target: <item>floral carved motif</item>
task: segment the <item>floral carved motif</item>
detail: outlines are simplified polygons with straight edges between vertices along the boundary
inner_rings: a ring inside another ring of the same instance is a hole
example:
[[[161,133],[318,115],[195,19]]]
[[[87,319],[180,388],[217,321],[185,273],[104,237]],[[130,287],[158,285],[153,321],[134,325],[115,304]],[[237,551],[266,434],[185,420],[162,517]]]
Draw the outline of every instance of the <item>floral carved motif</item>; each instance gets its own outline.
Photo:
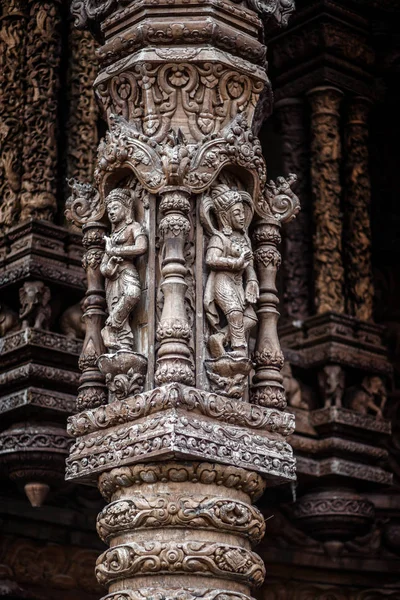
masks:
[[[188,463],[182,463],[166,462],[150,464],[141,464],[113,469],[111,471],[102,473],[99,478],[99,489],[106,500],[110,501],[115,493],[119,490],[134,486],[142,486],[149,483],[166,482],[193,482],[201,484],[223,486],[229,489],[240,490],[249,495],[252,501],[256,501],[264,491],[266,484],[262,477],[254,472],[233,466],[227,466],[214,463],[192,461]]]
[[[265,568],[262,560],[255,554],[240,547],[221,544],[215,544],[196,542],[179,543],[155,542],[133,543],[114,547],[102,554],[97,561],[96,574],[99,583],[105,584],[138,574],[157,573],[190,573],[205,576],[222,576],[228,572],[233,580],[241,581],[255,587],[260,586],[264,578]]]
[[[167,499],[162,497],[154,498],[142,496],[111,503],[99,515],[97,521],[97,529],[100,536],[106,542],[120,533],[139,528],[178,527],[184,528],[193,527],[202,529],[213,528],[217,530],[240,534],[250,539],[253,544],[258,543],[264,535],[265,529],[264,519],[257,509],[243,503],[229,499],[180,497]]]

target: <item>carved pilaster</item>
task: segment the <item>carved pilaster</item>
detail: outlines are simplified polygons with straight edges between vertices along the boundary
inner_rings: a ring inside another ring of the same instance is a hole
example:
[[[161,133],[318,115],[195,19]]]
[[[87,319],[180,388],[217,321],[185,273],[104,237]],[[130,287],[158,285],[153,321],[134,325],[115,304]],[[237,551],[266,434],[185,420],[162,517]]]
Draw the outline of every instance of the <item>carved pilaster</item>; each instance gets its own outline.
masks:
[[[187,268],[184,253],[185,242],[191,229],[191,224],[188,218],[188,214],[190,210],[189,190],[184,188],[172,187],[163,190],[160,208],[162,217],[158,227],[163,240],[161,274],[162,279],[160,285],[163,297],[163,307],[157,330],[157,338],[160,344],[157,356],[157,366],[155,378],[157,384],[167,383],[175,381],[190,385],[194,383],[194,365],[189,346],[189,341],[192,335],[186,311],[185,296],[187,285],[186,278]]]
[[[77,403],[77,411],[99,406],[107,402],[107,392],[104,382],[104,378],[97,365],[98,358],[104,353],[105,347],[100,333],[105,320],[105,302],[104,279],[100,272],[100,265],[104,250],[104,235],[107,229],[104,224],[97,222],[89,222],[83,226],[83,244],[86,250],[83,260],[83,265],[87,275],[87,289],[85,297],[82,303],[83,317],[86,327],[85,337],[79,362],[82,372]]]
[[[300,98],[291,98],[279,101],[275,105],[274,112],[278,120],[283,144],[282,154],[284,169],[286,173],[292,172],[297,174],[299,180],[296,191],[301,203],[302,209],[297,218],[287,225],[283,232],[283,317],[292,320],[303,320],[312,314],[313,300],[312,283],[313,279],[312,234],[312,215],[309,164],[310,158],[308,134],[309,127],[305,115],[305,101]]]
[[[12,226],[18,219],[22,170],[22,162],[21,158],[24,141],[23,129],[25,93],[25,88],[23,81],[25,70],[25,52],[27,13],[26,6],[14,0],[3,2],[0,35],[0,118],[1,122],[0,137],[0,229]]]
[[[89,182],[93,177],[98,141],[97,122],[99,117],[99,112],[93,92],[93,85],[97,72],[97,62],[95,54],[96,44],[89,32],[75,30],[71,23],[71,29],[69,33],[69,68],[68,72],[69,116],[66,126],[67,146],[66,150],[67,166],[67,179],[74,178]]]
[[[282,383],[283,379],[280,373],[283,366],[284,360],[277,333],[277,326],[279,315],[277,309],[278,301],[276,283],[276,275],[281,262],[281,256],[277,248],[281,241],[280,230],[280,223],[274,219],[270,221],[258,223],[255,229],[254,236],[257,244],[255,252],[255,259],[260,282],[260,295],[258,312],[259,322],[254,358],[255,362],[255,375],[253,379],[252,401],[259,405],[283,409],[286,405],[285,392]]]
[[[61,51],[61,36],[60,32],[61,14],[61,4],[56,0],[39,0],[29,3],[29,19],[26,35],[26,86],[27,94],[23,119],[24,123],[23,172],[21,191],[21,220],[32,218],[52,220],[57,208],[57,125],[59,74]]]
[[[352,97],[349,102],[345,130],[344,142],[345,158],[345,217],[346,221],[345,234],[345,249],[347,309],[348,313],[360,319],[368,321],[372,319],[374,291],[372,277],[371,250],[371,225],[370,221],[371,187],[369,172],[368,133],[368,116],[370,108],[370,100],[360,97]]]
[[[342,190],[340,177],[341,144],[339,124],[339,111],[342,100],[342,91],[332,87],[319,87],[310,91],[308,96],[311,108],[311,180],[315,223],[314,246],[315,299],[318,314],[333,310],[339,312],[344,312],[344,274],[342,256],[342,224],[340,203]]]

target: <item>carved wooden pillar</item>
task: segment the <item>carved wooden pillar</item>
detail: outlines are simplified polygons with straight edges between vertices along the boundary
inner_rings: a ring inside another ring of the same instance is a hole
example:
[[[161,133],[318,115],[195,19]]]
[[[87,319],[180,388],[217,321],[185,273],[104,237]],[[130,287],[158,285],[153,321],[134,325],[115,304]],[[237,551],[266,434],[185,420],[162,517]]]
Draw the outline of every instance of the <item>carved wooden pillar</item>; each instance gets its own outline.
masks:
[[[83,260],[83,266],[87,275],[87,289],[85,297],[82,303],[83,317],[86,326],[85,337],[79,362],[82,372],[76,407],[78,411],[96,407],[105,404],[107,400],[106,387],[104,383],[104,378],[97,365],[98,358],[104,353],[105,349],[100,333],[105,320],[105,302],[104,279],[100,272],[100,264],[104,249],[104,235],[107,229],[106,225],[100,222],[89,222],[83,225],[83,238],[82,242],[86,250]]]
[[[283,409],[286,405],[285,393],[282,383],[282,377],[280,373],[284,361],[277,333],[277,325],[279,317],[277,306],[279,301],[277,296],[276,279],[277,271],[281,263],[281,256],[277,248],[281,240],[280,231],[280,223],[274,219],[269,222],[265,221],[257,224],[254,235],[257,245],[255,256],[260,282],[260,296],[258,313],[259,323],[254,359],[256,364],[252,392],[252,401],[258,405]]]
[[[302,209],[297,218],[287,225],[284,232],[283,241],[283,314],[285,318],[292,320],[303,320],[312,314],[313,302],[313,285],[312,230],[312,217],[309,163],[310,159],[309,146],[309,125],[306,121],[305,114],[305,101],[301,98],[290,98],[276,102],[274,109],[274,113],[277,117],[282,138],[283,149],[282,154],[284,167],[286,174],[292,172],[297,174],[299,180],[296,191],[301,203]]]
[[[192,335],[186,312],[185,301],[185,294],[187,287],[185,278],[187,271],[186,260],[184,254],[185,240],[190,232],[191,226],[188,216],[190,210],[189,189],[176,187],[168,187],[163,190],[160,206],[162,217],[159,226],[159,230],[164,242],[162,250],[162,265],[161,269],[162,281],[160,285],[163,296],[163,305],[162,312],[157,330],[157,338],[160,344],[157,356],[157,369],[155,375],[156,384],[161,384],[176,381],[190,385],[194,383],[194,366],[188,342]]]
[[[345,162],[345,245],[347,312],[353,316],[363,320],[368,321],[372,319],[373,305],[373,288],[371,254],[371,225],[370,220],[371,188],[368,159],[368,117],[371,103],[367,98],[357,97],[352,97],[349,102],[345,130],[344,142]]]
[[[294,430],[293,416],[284,412],[285,401],[280,371],[283,359],[278,340],[275,277],[280,258],[277,248],[280,226],[298,213],[299,201],[291,189],[295,175],[267,183],[261,144],[250,129],[255,107],[263,86],[270,86],[263,67],[266,50],[259,41],[261,23],[252,2],[240,8],[229,0],[197,6],[193,14],[185,2],[152,4],[146,0],[139,11],[135,1],[120,9],[119,3],[74,0],[71,8],[81,26],[88,21],[105,36],[99,51],[100,71],[94,85],[108,120],[108,132],[99,147],[94,186],[74,181],[66,215],[83,226],[89,287],[85,304],[88,329],[81,361],[83,372],[78,408],[82,411],[70,419],[69,431],[76,439],[68,459],[67,479],[97,483],[109,504],[98,517],[98,532],[111,547],[98,558],[96,576],[108,588],[109,598],[183,600],[248,600],[264,578],[264,565],[252,549],[265,531],[260,513],[251,504],[266,486],[295,480],[292,449],[284,438]],[[248,335],[259,319],[254,386],[250,382],[252,365]],[[277,5],[275,17],[283,24],[293,7],[287,2]],[[109,403],[101,407],[103,386],[97,368],[105,375]],[[109,315],[102,323],[104,298]],[[100,234],[106,229],[103,248]]]
[[[3,3],[0,36],[0,117],[1,121],[0,140],[0,228],[13,226],[18,219],[22,170],[22,150],[24,143],[23,127],[24,117],[25,88],[24,84],[26,27],[28,15],[26,6],[13,0]]]
[[[40,0],[28,2],[29,18],[26,34],[26,84],[27,94],[23,119],[24,123],[23,170],[21,193],[21,220],[32,218],[52,220],[57,208],[57,140],[56,136],[57,124],[59,80],[59,72],[61,52],[61,37],[60,33],[61,13],[61,3],[56,0]]]
[[[99,110],[93,92],[93,84],[97,71],[97,62],[95,54],[96,44],[89,32],[77,30],[71,23],[71,29],[69,33],[69,66],[68,73],[69,111],[66,129],[67,142],[66,143],[67,179],[76,178],[86,180],[93,178],[98,141],[97,122],[99,118]]]
[[[341,144],[339,124],[340,115],[339,111],[343,95],[341,91],[332,87],[320,87],[312,90],[308,94],[311,107],[311,176],[315,226],[314,243],[314,267],[316,296],[315,301],[318,314],[328,311],[344,312],[345,307],[344,298],[344,274],[342,256],[342,224],[340,203],[342,191],[340,179]]]

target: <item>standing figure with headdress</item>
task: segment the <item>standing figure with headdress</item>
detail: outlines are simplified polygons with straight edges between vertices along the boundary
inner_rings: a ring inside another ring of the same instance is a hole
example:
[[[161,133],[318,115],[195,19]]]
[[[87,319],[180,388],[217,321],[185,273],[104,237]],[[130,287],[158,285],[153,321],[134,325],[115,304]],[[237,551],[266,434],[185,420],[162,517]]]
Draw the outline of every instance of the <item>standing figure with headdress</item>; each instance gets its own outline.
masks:
[[[106,199],[106,206],[108,217],[111,223],[111,235],[105,238],[105,252],[100,266],[100,270],[106,280],[105,286],[107,306],[109,315],[102,333],[104,343],[108,350],[116,351],[121,350],[133,350],[134,339],[129,320],[131,313],[139,301],[141,293],[141,287],[137,270],[133,263],[134,258],[143,254],[147,251],[148,243],[147,235],[141,224],[133,220],[133,193],[130,189],[118,188],[111,191]]]
[[[202,211],[203,221],[211,234],[206,254],[206,263],[210,270],[206,285],[204,297],[205,312],[214,332],[209,339],[209,349],[213,358],[218,358],[224,355],[230,346],[229,355],[234,359],[248,358],[247,332],[256,324],[257,318],[253,305],[257,302],[259,295],[258,281],[254,267],[251,243],[247,232],[253,213],[252,197],[246,192],[233,189],[223,182],[214,187],[209,197],[204,201]],[[211,212],[215,215],[217,229],[212,221]]]

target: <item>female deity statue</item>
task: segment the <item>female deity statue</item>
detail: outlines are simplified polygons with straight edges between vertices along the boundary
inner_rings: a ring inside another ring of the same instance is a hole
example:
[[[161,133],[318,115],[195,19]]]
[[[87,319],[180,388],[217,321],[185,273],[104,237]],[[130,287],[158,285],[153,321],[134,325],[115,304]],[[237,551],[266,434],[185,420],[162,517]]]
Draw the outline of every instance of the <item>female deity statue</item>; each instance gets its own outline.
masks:
[[[204,296],[204,304],[207,317],[215,332],[210,336],[209,347],[212,357],[217,359],[227,353],[225,348],[230,346],[229,357],[236,359],[248,358],[247,332],[257,323],[257,317],[253,307],[259,296],[258,280],[254,268],[251,244],[247,230],[253,214],[252,199],[247,192],[234,190],[224,183],[214,187],[210,196],[203,201],[202,214],[203,222],[211,233],[206,255],[206,263],[210,270]],[[215,228],[210,217],[211,209],[214,213],[217,221],[218,229]]]
[[[109,315],[102,331],[103,341],[108,350],[116,351],[121,350],[133,350],[133,335],[129,320],[131,313],[139,301],[141,293],[141,287],[137,270],[133,263],[134,258],[143,254],[147,251],[148,241],[146,233],[141,224],[133,220],[133,193],[130,189],[118,188],[111,191],[106,199],[106,209],[112,228],[110,237],[105,237],[105,252],[100,266],[100,270],[106,280],[105,286],[107,306]]]

